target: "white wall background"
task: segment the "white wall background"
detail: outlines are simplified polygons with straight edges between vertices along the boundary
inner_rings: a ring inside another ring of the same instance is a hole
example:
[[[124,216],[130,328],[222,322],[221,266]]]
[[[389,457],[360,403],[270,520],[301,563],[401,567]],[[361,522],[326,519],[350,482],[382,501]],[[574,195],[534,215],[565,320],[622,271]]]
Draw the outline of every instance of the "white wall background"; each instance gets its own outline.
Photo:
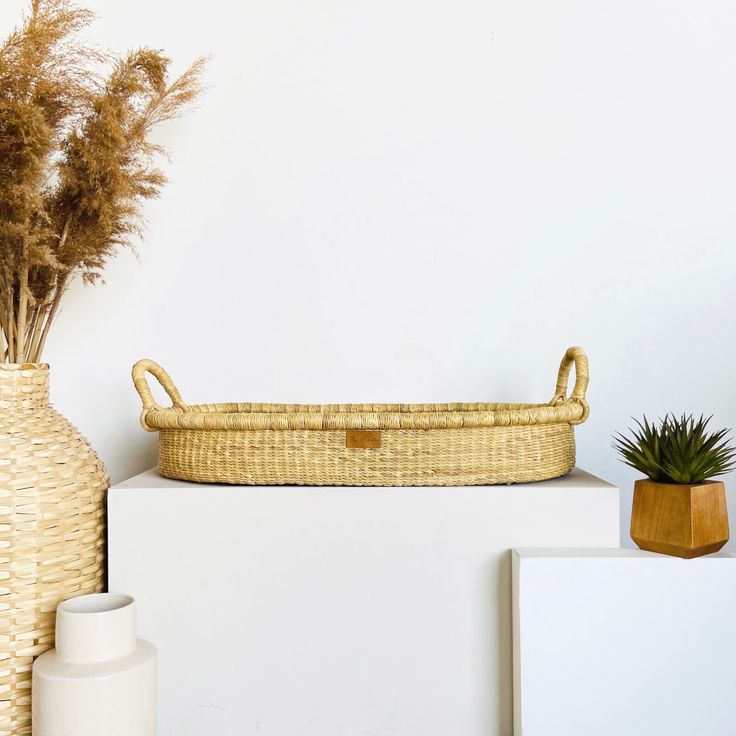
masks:
[[[590,352],[592,417],[577,430],[579,465],[622,486],[623,523],[627,524],[633,473],[617,462],[609,436],[645,411],[652,417],[669,410],[714,413],[714,425],[736,425],[736,342],[733,338],[736,297],[736,98],[736,8],[730,0],[624,0],[613,4],[578,0],[314,0],[179,3],[174,0],[87,0],[100,17],[89,36],[118,50],[143,44],[166,48],[179,71],[199,53],[213,52],[208,95],[198,110],[161,131],[172,152],[171,182],[160,200],[147,207],[148,226],[138,261],[126,252],[110,265],[104,287],[73,285],[44,356],[53,365],[52,400],[89,437],[118,481],[155,463],[155,438],[138,427],[139,402],[128,375],[136,358],[151,356],[170,370],[187,401],[305,401],[547,400],[553,392],[557,364],[568,344],[581,344]],[[5,33],[20,15],[23,0],[2,1],[0,26]]]

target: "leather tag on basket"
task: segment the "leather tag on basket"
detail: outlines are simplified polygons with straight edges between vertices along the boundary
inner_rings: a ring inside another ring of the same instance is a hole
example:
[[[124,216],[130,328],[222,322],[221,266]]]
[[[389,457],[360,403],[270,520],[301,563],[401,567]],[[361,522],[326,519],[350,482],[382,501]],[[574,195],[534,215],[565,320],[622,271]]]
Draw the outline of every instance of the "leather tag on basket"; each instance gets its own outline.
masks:
[[[346,430],[346,448],[381,448],[381,431],[356,430]]]

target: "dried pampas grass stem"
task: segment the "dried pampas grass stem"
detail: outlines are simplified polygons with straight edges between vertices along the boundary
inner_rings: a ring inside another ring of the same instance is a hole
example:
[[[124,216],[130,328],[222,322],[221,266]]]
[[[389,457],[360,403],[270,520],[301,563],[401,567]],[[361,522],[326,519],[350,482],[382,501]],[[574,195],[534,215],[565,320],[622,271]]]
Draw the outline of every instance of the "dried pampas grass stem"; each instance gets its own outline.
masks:
[[[206,58],[198,58],[178,79],[168,79],[170,60],[159,50],[140,48],[121,56],[102,52],[78,38],[94,17],[92,13],[68,0],[32,0],[21,24],[0,45],[0,362],[38,362],[67,286],[78,275],[88,284],[98,281],[108,260],[121,247],[131,247],[141,231],[141,204],[158,196],[167,178],[154,162],[165,149],[151,141],[151,132],[157,125],[178,116],[199,97]]]

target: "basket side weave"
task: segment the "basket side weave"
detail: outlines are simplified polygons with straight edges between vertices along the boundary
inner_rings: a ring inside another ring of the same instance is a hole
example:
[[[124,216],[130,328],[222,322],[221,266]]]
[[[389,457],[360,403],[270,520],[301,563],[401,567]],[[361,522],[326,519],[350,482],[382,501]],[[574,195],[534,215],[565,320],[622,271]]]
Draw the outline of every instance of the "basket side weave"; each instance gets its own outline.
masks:
[[[162,430],[160,434],[159,471],[164,476],[199,482],[260,485],[391,486],[458,486],[532,482],[567,474],[575,465],[575,447],[572,427],[568,424],[538,426],[486,427],[461,429],[391,430],[382,432],[380,449],[354,450],[346,447],[344,430],[265,430],[243,431],[213,430]]]

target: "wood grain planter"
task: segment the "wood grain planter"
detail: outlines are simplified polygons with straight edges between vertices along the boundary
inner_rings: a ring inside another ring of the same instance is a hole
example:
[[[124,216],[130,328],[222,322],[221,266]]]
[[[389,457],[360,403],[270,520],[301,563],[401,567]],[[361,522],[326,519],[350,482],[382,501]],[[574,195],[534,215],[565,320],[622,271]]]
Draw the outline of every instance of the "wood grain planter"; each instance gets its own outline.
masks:
[[[721,549],[729,539],[729,528],[724,484],[718,480],[691,485],[669,484],[643,479],[635,482],[630,534],[633,540],[641,549],[686,558],[692,558],[712,553]]]

